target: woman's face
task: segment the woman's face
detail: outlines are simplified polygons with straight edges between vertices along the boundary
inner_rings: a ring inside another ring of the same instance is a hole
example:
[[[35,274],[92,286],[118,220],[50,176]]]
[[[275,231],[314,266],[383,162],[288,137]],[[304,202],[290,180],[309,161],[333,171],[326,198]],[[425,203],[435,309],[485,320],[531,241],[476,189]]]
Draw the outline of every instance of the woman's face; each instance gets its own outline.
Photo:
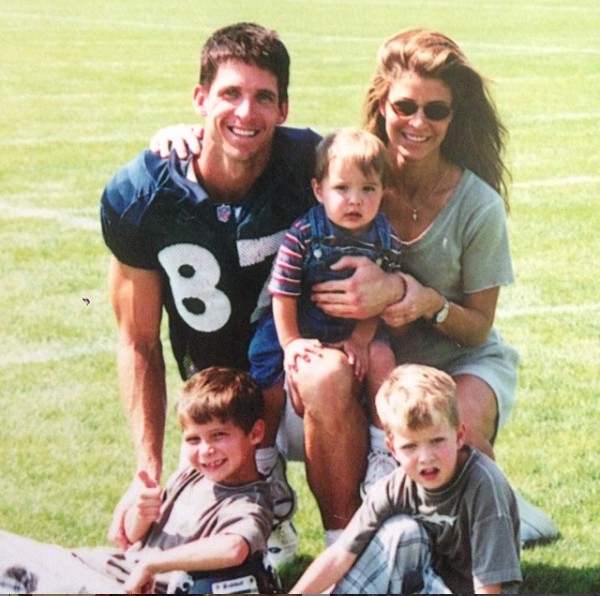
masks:
[[[413,72],[405,72],[391,84],[387,97],[380,106],[380,111],[385,119],[388,138],[388,147],[405,161],[420,161],[427,158],[438,158],[441,145],[446,136],[452,117],[450,108],[452,104],[452,93],[448,86],[439,79],[424,78]]]

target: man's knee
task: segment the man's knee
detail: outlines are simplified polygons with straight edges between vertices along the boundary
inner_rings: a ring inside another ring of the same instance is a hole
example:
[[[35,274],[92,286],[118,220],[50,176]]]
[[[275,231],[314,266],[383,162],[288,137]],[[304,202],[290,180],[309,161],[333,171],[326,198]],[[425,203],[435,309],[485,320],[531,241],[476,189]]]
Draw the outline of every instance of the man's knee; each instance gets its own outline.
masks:
[[[304,362],[299,365],[291,380],[293,386],[294,398],[299,401],[303,410],[310,409],[320,410],[325,409],[337,409],[346,407],[356,396],[356,387],[352,370],[344,353],[335,349],[325,349],[320,357],[310,362]]]

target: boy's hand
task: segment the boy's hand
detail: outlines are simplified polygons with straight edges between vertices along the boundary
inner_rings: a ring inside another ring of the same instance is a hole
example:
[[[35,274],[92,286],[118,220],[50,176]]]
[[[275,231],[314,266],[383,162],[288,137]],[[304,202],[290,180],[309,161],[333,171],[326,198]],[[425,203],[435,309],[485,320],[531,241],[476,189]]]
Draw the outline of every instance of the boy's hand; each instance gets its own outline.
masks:
[[[159,516],[162,503],[162,488],[149,475],[144,469],[138,473],[138,478],[141,483],[141,489],[137,496],[136,501],[133,506],[135,508],[137,516],[142,519],[151,522],[156,520]]]
[[[323,346],[318,340],[306,338],[297,338],[287,343],[284,349],[284,368],[286,372],[297,371],[297,360],[302,359],[308,362],[315,356],[318,356],[322,350]]]
[[[154,574],[148,568],[144,562],[140,562],[133,568],[132,572],[124,585],[124,591],[128,594],[152,594],[154,591]]]
[[[348,358],[348,362],[353,368],[354,374],[358,381],[362,382],[368,370],[369,355],[368,344],[364,345],[351,337],[346,340],[332,345],[332,347],[342,350]]]

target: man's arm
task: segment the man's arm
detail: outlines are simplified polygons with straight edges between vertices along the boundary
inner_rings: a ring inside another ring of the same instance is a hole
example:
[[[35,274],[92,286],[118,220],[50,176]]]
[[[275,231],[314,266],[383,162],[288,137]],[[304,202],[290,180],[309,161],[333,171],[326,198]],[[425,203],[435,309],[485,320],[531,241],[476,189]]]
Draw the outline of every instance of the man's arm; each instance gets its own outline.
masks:
[[[161,551],[154,550],[141,558],[139,563],[133,570],[124,587],[126,592],[131,594],[152,593],[152,586],[155,574],[177,570],[188,571],[212,571],[240,565],[245,561],[250,553],[250,548],[245,540],[240,536],[232,534],[224,534],[203,538],[169,549]]]
[[[160,338],[160,326],[162,311],[162,283],[158,272],[135,268],[125,265],[113,257],[110,264],[109,281],[109,291],[118,329],[118,370],[120,387],[125,409],[135,444],[138,470],[146,470],[154,480],[159,481],[162,470],[162,455],[166,410],[166,394],[165,369]]]
[[[166,412],[166,392],[164,363],[160,338],[160,325],[162,309],[162,284],[158,272],[129,267],[112,257],[109,271],[109,293],[118,328],[117,366],[122,399],[135,445],[137,471],[146,471],[151,478],[158,483],[162,472],[162,457]],[[126,547],[128,543],[123,528],[123,517],[127,508],[132,502],[139,489],[135,481],[116,507],[108,537],[119,546]]]

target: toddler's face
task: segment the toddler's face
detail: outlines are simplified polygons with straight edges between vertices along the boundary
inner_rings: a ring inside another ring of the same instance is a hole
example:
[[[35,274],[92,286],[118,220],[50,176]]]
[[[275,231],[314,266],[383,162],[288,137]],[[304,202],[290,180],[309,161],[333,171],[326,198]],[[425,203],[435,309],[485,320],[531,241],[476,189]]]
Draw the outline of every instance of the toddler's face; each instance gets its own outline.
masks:
[[[359,167],[350,161],[333,157],[329,165],[328,176],[321,182],[313,181],[313,189],[317,198],[324,206],[327,217],[336,225],[353,233],[359,234],[367,230],[379,210],[383,192],[381,180],[375,172],[364,174]]]
[[[464,445],[465,429],[462,423],[457,430],[452,427],[444,420],[440,420],[425,428],[413,431],[408,429],[396,433],[394,437],[388,438],[388,446],[409,477],[416,482],[428,489],[435,489],[440,488],[449,483],[456,472],[460,448]]]

